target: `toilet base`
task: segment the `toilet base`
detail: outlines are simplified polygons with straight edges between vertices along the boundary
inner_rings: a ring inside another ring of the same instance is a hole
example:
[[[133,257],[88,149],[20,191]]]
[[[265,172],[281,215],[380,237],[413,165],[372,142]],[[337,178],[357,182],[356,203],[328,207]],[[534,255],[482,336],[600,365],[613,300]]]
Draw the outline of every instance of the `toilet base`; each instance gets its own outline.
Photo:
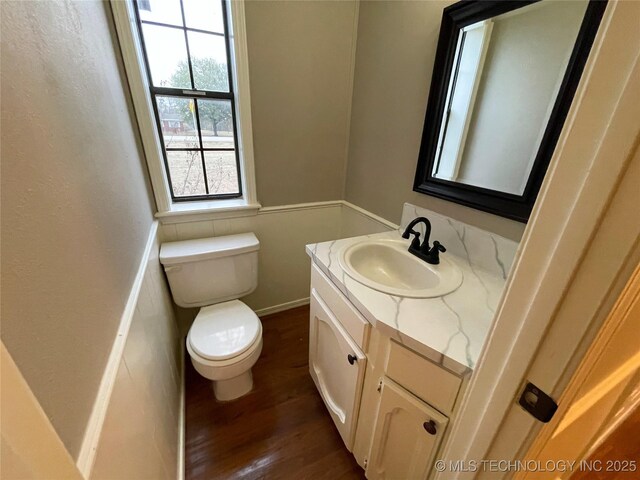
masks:
[[[213,381],[212,385],[215,397],[218,401],[230,401],[238,398],[250,392],[253,386],[252,371],[250,369],[240,375],[229,379]]]

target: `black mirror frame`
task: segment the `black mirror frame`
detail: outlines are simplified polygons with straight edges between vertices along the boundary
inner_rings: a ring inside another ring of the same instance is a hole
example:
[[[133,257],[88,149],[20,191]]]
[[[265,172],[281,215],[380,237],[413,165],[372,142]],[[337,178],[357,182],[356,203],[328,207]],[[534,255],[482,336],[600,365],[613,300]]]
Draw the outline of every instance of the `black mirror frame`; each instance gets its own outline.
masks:
[[[431,174],[433,167],[441,120],[443,116],[446,98],[459,31],[466,26],[536,2],[541,0],[463,0],[444,9],[434,65],[421,144],[413,191],[441,198],[501,216],[527,223],[572,102],[607,4],[607,0],[590,0],[588,5],[562,82],[524,191],[521,196],[435,178]]]

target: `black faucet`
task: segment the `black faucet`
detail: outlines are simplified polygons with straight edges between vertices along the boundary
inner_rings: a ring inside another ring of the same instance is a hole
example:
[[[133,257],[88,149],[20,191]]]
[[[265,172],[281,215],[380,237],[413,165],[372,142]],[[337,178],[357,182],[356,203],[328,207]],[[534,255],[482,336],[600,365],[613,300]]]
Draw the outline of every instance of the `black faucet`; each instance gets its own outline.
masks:
[[[412,254],[425,261],[430,264],[440,264],[439,253],[441,252],[445,252],[446,248],[437,241],[433,241],[433,247],[428,246],[431,232],[431,225],[429,220],[424,217],[418,217],[409,223],[402,235],[402,238],[409,239],[410,235],[415,235],[408,250]],[[413,228],[419,223],[425,223],[425,237],[421,245],[420,241],[420,232],[413,230]]]

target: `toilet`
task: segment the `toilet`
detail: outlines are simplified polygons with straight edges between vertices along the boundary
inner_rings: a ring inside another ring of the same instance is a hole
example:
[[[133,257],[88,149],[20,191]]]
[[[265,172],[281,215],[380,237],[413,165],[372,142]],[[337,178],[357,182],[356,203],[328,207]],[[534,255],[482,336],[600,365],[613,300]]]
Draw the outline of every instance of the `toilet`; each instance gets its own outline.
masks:
[[[243,396],[252,389],[253,381],[251,369],[259,357],[262,349],[262,325],[256,314],[238,299],[253,292],[257,286],[259,241],[253,233],[244,233],[236,235],[163,243],[160,250],[160,261],[164,267],[173,298],[177,305],[188,308],[201,307],[187,335],[186,347],[194,367],[199,374],[212,381],[215,398],[225,402]]]

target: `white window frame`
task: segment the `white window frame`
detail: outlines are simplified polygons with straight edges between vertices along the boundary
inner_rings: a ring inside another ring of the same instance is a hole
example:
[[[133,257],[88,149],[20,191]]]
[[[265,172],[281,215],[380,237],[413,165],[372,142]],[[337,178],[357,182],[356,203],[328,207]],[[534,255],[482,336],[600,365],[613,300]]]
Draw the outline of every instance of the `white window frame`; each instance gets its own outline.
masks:
[[[459,36],[457,49],[453,64],[457,66],[456,70],[450,80],[445,104],[447,109],[451,108],[453,98],[458,96],[459,104],[457,113],[464,121],[456,128],[452,128],[448,111],[446,121],[442,123],[435,157],[438,167],[433,177],[451,181],[456,181],[458,177],[467,136],[485,61],[493,27],[493,22],[489,19],[463,28]],[[471,83],[471,89],[463,92],[455,90],[457,71],[460,67],[459,63],[463,57],[464,37],[469,31],[481,29],[481,37],[477,56],[466,59],[473,67],[473,77]]]
[[[256,193],[252,127],[251,119],[248,57],[246,35],[245,8],[244,0],[229,1],[225,0],[231,17],[228,23],[233,86],[235,101],[240,170],[243,196],[239,198],[182,202],[172,202],[167,175],[164,165],[161,139],[155,121],[142,49],[137,31],[134,0],[111,0],[110,3],[133,103],[157,207],[156,217],[160,218],[163,222],[191,217],[195,219],[218,218],[229,216],[255,215],[260,207]]]

